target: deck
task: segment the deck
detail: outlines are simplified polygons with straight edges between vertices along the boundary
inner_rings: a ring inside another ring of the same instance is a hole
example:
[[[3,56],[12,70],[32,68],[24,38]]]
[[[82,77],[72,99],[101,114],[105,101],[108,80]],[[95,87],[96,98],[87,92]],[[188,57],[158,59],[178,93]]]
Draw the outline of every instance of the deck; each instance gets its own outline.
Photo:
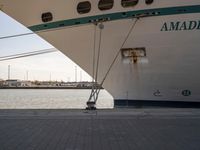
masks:
[[[200,150],[200,109],[180,109],[158,108],[155,109],[151,108],[145,109],[125,109],[103,110],[92,111],[78,110],[0,110],[0,150]]]

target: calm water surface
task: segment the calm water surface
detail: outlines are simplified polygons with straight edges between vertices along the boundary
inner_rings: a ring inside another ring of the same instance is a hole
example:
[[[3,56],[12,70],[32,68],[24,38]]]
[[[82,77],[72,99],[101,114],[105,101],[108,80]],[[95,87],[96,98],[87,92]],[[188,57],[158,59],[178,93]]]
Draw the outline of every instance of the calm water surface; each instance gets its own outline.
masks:
[[[66,109],[85,108],[86,106],[86,101],[88,100],[91,90],[84,90],[54,89],[8,89],[2,90],[1,88],[0,93],[0,109],[58,109],[58,108],[62,109]],[[100,93],[98,102],[97,103],[97,108],[113,108],[113,98],[107,91],[103,90]]]

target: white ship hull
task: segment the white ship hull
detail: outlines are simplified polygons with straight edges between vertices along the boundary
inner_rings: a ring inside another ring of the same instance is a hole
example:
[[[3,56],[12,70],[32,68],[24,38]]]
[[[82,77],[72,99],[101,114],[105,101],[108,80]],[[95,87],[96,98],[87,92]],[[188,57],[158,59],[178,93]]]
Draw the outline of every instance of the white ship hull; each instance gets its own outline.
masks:
[[[97,60],[98,48],[100,34],[100,30],[97,25],[96,39],[94,37],[95,29],[95,25],[91,23],[78,22],[79,25],[61,25],[56,27],[48,26],[42,26],[41,15],[44,12],[51,12],[55,15],[54,22],[76,18],[80,19],[84,17],[88,17],[140,10],[153,10],[162,14],[145,16],[142,14],[138,14],[139,18],[133,17],[134,18],[115,19],[103,22],[104,28],[102,30],[98,77],[98,82],[101,83],[116,55],[119,51],[125,39],[133,24],[137,21],[130,35],[122,48],[144,48],[146,53],[145,57],[138,57],[134,64],[133,58],[124,59],[121,51],[102,86],[117,100],[174,101],[186,101],[193,102],[200,101],[200,79],[199,81],[200,71],[199,67],[200,61],[200,41],[200,10],[195,6],[200,6],[199,0],[186,1],[182,0],[169,0],[166,2],[159,0],[150,5],[143,4],[143,1],[133,8],[123,8],[117,0],[112,10],[102,12],[97,9],[98,2],[92,2],[92,11],[87,14],[81,15],[76,12],[76,7],[79,1],[68,2],[62,1],[34,0],[35,1],[21,0],[16,1],[10,0],[0,0],[0,4],[3,11],[34,31],[70,58],[91,75],[93,71],[94,40],[96,43],[95,54],[95,60]],[[174,13],[170,8],[178,7]],[[191,12],[195,9],[198,9],[194,12]],[[169,15],[163,13],[166,11]]]

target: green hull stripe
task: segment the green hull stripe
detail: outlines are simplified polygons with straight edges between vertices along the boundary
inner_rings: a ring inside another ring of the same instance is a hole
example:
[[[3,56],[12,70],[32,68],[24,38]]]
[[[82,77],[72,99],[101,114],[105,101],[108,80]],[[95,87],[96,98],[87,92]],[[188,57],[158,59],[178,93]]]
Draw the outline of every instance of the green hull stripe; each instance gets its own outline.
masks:
[[[196,5],[192,6],[188,6],[174,7],[165,8],[151,9],[143,10],[131,11],[114,13],[101,15],[91,16],[73,19],[59,21],[43,24],[31,26],[30,25],[29,29],[35,32],[44,30],[53,29],[70,26],[78,25],[82,25],[94,22],[107,21],[112,21],[116,20],[133,18],[142,17],[161,16],[170,15],[185,14],[196,13],[200,13],[200,5]]]

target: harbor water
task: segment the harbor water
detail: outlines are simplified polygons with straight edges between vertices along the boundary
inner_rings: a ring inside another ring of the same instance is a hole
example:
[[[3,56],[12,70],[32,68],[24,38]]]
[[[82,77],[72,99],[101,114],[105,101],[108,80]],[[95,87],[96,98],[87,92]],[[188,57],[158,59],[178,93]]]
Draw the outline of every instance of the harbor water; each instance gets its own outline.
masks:
[[[90,95],[91,90],[75,89],[77,90],[65,89],[39,89],[41,90],[35,89],[7,89],[3,90],[0,90],[0,109],[82,109],[86,107],[86,103]],[[97,102],[97,108],[113,108],[113,104],[114,105],[112,96],[105,90],[101,90],[98,101]]]

